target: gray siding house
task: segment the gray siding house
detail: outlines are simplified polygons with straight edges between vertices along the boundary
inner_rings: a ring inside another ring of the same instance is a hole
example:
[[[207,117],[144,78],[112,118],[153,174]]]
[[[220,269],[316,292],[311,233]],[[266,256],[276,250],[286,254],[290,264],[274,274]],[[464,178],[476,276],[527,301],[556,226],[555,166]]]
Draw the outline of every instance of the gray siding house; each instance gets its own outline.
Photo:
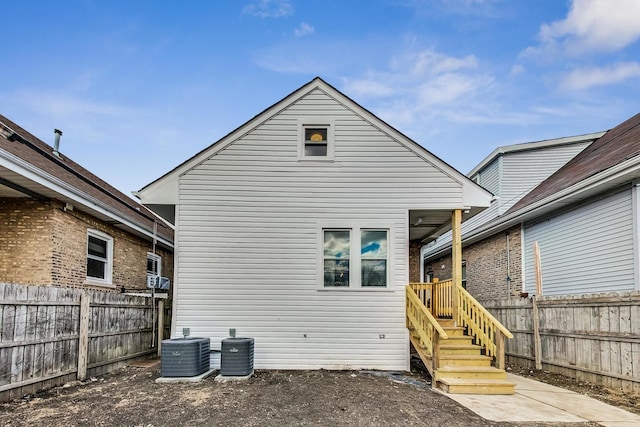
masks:
[[[409,281],[409,241],[418,240],[451,222],[452,212],[467,209],[473,214],[490,205],[490,193],[317,77],[137,193],[144,204],[175,223],[176,240],[174,302],[171,336],[180,336],[183,327],[190,327],[192,335],[210,337],[215,348],[233,327],[239,336],[255,337],[255,368],[260,369],[339,369],[362,368],[409,369],[409,333],[406,326],[405,287]]]
[[[469,245],[468,237],[475,230],[501,216],[530,191],[574,157],[596,139],[602,136],[604,132],[498,147],[466,175],[495,195],[490,207],[462,224],[462,239],[465,246]],[[422,260],[422,276],[437,274],[437,268],[443,265],[440,259],[449,255],[451,244],[451,233],[446,233],[432,241],[425,239],[421,252]],[[471,286],[474,281],[473,272],[479,268],[467,261],[465,269],[466,278]]]
[[[467,263],[470,254],[478,259],[492,257],[492,266],[482,277],[496,276],[502,281],[508,276],[504,268],[504,258],[520,265],[511,266],[519,275],[514,291],[535,294],[533,243],[537,242],[540,248],[543,291],[545,295],[571,295],[640,290],[639,243],[640,217],[638,181],[640,177],[640,113],[610,130],[592,143],[496,218],[476,227],[462,236]],[[468,277],[470,291],[482,298],[503,298],[507,295],[490,292],[497,285],[487,280],[471,283],[472,278]],[[512,239],[512,251],[495,250],[484,253],[478,248],[488,247],[487,243],[501,239],[508,234]]]

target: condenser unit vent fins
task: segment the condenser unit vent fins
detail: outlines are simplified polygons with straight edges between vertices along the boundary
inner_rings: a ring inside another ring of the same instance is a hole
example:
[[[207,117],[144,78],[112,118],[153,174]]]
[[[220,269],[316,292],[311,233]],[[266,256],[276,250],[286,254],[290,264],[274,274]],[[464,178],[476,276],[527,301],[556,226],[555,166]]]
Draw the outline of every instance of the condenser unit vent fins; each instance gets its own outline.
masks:
[[[254,338],[227,338],[222,340],[221,351],[221,357],[220,374],[223,376],[245,376],[253,374],[254,350]]]
[[[188,337],[163,340],[161,350],[161,377],[190,377],[197,376],[210,370],[210,338],[205,338]]]

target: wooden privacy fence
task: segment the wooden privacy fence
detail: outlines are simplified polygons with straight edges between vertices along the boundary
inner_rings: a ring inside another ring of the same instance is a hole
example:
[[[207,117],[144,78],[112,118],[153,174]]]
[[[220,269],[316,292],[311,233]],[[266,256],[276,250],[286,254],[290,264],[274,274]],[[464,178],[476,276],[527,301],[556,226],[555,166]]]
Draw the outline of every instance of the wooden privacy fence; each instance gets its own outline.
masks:
[[[570,296],[541,296],[537,300],[539,322],[540,348],[542,369],[612,388],[621,388],[626,391],[640,392],[640,291],[633,292]],[[484,300],[483,305],[515,336],[505,344],[507,361],[515,364],[533,367],[535,360],[535,350],[533,305],[531,299]]]
[[[158,340],[157,325],[163,331],[162,316],[158,317],[152,298],[70,288],[0,284],[0,402],[20,397],[47,388],[77,379],[83,380],[88,376],[99,375],[121,367],[129,359],[156,353]]]

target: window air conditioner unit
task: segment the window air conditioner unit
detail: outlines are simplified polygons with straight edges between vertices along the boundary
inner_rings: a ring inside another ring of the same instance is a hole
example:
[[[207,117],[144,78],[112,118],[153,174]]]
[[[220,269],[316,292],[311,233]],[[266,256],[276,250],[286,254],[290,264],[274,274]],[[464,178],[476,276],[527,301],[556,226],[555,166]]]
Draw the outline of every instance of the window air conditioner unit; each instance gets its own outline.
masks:
[[[168,290],[170,285],[170,279],[166,277],[162,277],[157,275],[149,274],[147,276],[147,288],[152,289],[152,288],[164,290]]]

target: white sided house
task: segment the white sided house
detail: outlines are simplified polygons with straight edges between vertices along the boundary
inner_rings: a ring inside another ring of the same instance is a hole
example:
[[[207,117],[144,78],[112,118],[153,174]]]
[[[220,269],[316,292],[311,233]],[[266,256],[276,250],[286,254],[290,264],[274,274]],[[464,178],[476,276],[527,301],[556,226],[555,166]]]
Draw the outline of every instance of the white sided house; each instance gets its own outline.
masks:
[[[405,286],[409,283],[409,241],[438,236],[450,229],[453,213],[472,215],[490,205],[491,194],[321,79],[316,78],[138,192],[141,202],[175,224],[175,275],[172,337],[182,336],[182,328],[189,328],[192,336],[210,337],[214,348],[235,328],[238,336],[255,338],[255,368],[260,369],[358,369],[409,370],[409,334],[407,327]]]

